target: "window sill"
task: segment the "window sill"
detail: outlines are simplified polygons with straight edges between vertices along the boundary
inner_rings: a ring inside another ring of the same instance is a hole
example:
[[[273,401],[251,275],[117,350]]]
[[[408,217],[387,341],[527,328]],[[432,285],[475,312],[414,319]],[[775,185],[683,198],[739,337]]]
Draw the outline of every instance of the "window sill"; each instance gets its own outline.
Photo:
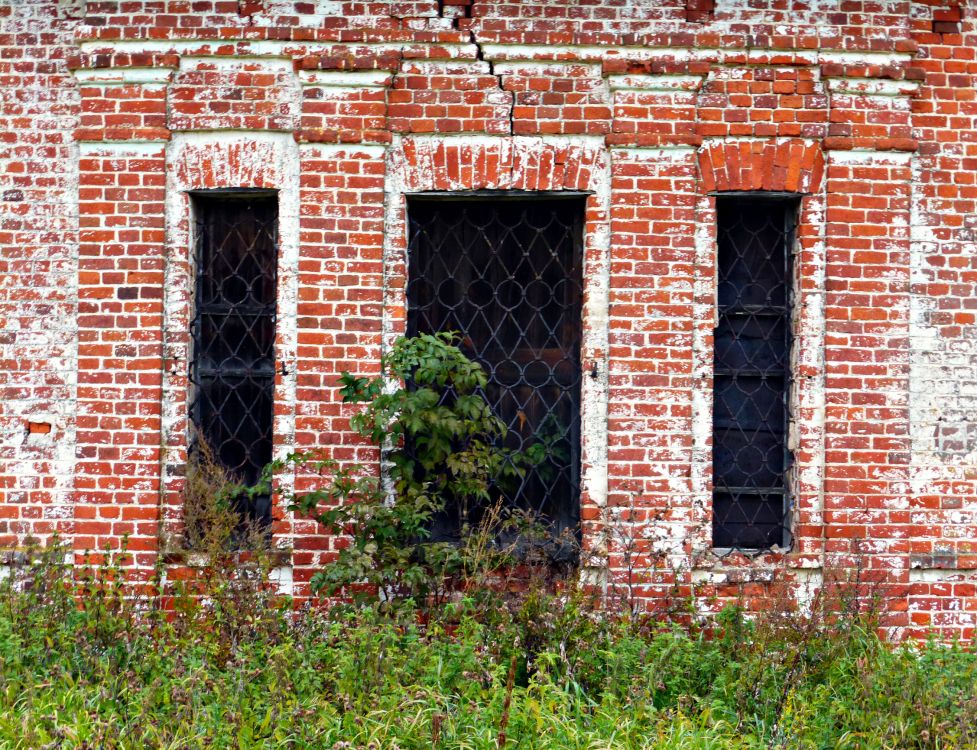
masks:
[[[712,582],[735,583],[770,582],[775,579],[779,571],[800,574],[804,571],[818,571],[822,567],[819,559],[809,554],[802,554],[795,550],[780,547],[760,550],[748,550],[729,548],[711,547],[702,552],[693,566],[693,576],[703,581],[721,577]]]
[[[722,560],[726,560],[736,555],[740,555],[750,561],[766,556],[774,556],[780,559],[788,557],[792,552],[791,548],[778,546],[766,548],[755,548],[721,547],[710,547],[709,551],[713,556]]]

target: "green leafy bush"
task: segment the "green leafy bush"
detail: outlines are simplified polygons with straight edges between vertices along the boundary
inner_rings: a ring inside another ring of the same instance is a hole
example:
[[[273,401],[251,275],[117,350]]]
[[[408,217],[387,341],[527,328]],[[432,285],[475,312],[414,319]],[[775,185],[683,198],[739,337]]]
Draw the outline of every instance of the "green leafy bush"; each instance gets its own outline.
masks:
[[[399,339],[381,362],[381,374],[371,379],[342,374],[341,391],[344,402],[364,405],[351,419],[352,429],[384,451],[387,484],[359,465],[341,467],[310,452],[295,454],[271,467],[270,475],[289,463],[324,476],[322,488],[288,497],[289,506],[318,520],[330,533],[350,535],[353,544],[340,550],[339,559],[315,575],[313,586],[327,593],[379,593],[389,602],[440,603],[451,589],[464,588],[474,579],[509,562],[514,546],[501,544],[501,538],[518,539],[524,544],[546,532],[533,516],[503,508],[497,489],[520,476],[528,465],[541,460],[545,447],[541,442],[522,454],[501,447],[507,428],[492,412],[482,394],[488,380],[482,367],[468,359],[455,344],[457,337],[450,332]],[[459,509],[462,523],[458,540],[432,540],[432,522],[449,505]]]

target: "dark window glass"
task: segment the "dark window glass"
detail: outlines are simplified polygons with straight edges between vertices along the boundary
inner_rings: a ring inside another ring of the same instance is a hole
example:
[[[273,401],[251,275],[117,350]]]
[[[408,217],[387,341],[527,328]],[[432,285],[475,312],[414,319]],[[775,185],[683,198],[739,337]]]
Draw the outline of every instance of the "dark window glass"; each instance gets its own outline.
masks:
[[[718,323],[715,332],[714,368],[713,455],[714,512],[713,545],[753,550],[789,544],[786,474],[790,460],[787,444],[790,341],[791,257],[797,204],[795,200],[754,196],[717,198],[718,239]]]
[[[192,324],[193,353],[190,370],[192,393],[190,415],[198,438],[206,441],[217,461],[239,482],[253,485],[272,456],[273,391],[275,376],[274,346],[276,321],[277,257],[277,198],[270,194],[201,195],[194,196],[196,223],[195,261],[196,265],[195,312]],[[271,521],[270,498],[262,497],[252,501],[238,500],[241,517],[267,525]]]
[[[523,449],[540,440],[549,445],[549,458],[514,486],[498,488],[499,494],[509,505],[537,511],[559,532],[577,527],[579,517],[582,257],[583,197],[560,199],[471,199],[455,200],[411,198],[408,208],[410,230],[408,300],[408,335],[455,330],[463,335],[462,350],[486,369],[489,382],[485,395],[495,412],[508,426],[507,448]],[[462,521],[459,508],[448,508],[432,529],[437,538],[455,537]]]

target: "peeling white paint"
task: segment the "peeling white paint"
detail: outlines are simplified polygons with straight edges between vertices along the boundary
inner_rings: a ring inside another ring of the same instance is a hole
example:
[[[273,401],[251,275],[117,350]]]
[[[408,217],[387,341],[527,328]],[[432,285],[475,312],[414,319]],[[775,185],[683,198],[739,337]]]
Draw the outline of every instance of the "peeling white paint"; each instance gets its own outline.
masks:
[[[819,594],[823,590],[824,582],[824,576],[822,570],[799,569],[793,572],[794,583],[793,594],[798,606],[800,613],[807,616],[814,614],[812,610]]]
[[[11,233],[0,251],[3,297],[0,318],[0,359],[12,364],[3,373],[4,392],[0,404],[0,501],[5,505],[5,531],[20,540],[30,535],[46,540],[51,527],[66,537],[71,533],[76,450],[78,263],[78,148],[72,142],[72,132],[78,122],[71,114],[79,108],[79,92],[62,60],[48,50],[71,48],[73,29],[63,20],[75,6],[21,2],[0,21],[0,31],[11,40],[5,51],[7,82],[5,120],[7,146],[0,161],[0,181],[4,190],[24,187],[24,203],[2,202],[3,227]],[[47,422],[53,426],[49,434],[28,434],[28,422]],[[42,60],[55,67],[50,78],[34,66]],[[24,163],[29,171],[29,185],[25,185]],[[52,23],[51,13],[58,13],[57,23]]]
[[[912,568],[909,572],[909,580],[913,583],[917,582],[926,583],[956,583],[977,582],[977,571],[971,570],[927,568]]]
[[[715,214],[712,200],[707,196],[700,196],[696,209],[695,250],[696,273],[693,312],[693,337],[692,448],[690,482],[691,494],[690,501],[695,512],[692,536],[693,551],[701,553],[711,548],[711,533],[712,415],[712,391],[710,386],[713,368],[713,351],[708,342],[716,323],[715,232],[714,228]]]
[[[383,88],[395,71],[391,70],[343,71],[312,70],[300,70],[297,75],[302,86],[314,86],[334,88]]]
[[[614,58],[630,60],[666,60],[675,62],[698,60],[714,61],[723,64],[730,60],[737,62],[743,57],[744,50],[703,47],[692,48],[670,47],[635,47],[612,45],[546,45],[486,43],[482,46],[486,59],[514,61],[516,60],[535,61],[550,59],[563,59],[598,60],[606,58]],[[750,63],[767,62],[772,55],[781,58],[787,55],[805,64],[834,63],[845,64],[896,65],[910,61],[913,57],[909,53],[861,51],[840,52],[830,51],[787,50],[768,48],[753,48],[747,52]]]
[[[813,139],[792,137],[737,136],[707,136],[702,139],[704,145],[720,143],[733,145],[740,143],[759,143],[775,145],[780,145],[788,143],[797,143],[802,144],[806,147],[815,145],[820,142]]]
[[[403,140],[409,140],[420,148],[431,150],[442,144],[446,146],[464,145],[476,148],[500,148],[504,151],[537,149],[541,146],[559,146],[603,150],[605,138],[600,135],[581,135],[546,134],[527,136],[517,136],[474,134],[445,134],[443,135],[426,135],[402,136]]]
[[[185,55],[180,57],[179,64],[179,72],[216,71],[236,71],[258,67],[269,72],[285,72],[291,74],[294,70],[294,63],[290,56],[284,55],[277,57],[269,55],[243,55],[239,54],[229,57],[220,55],[206,56]]]
[[[669,147],[630,147],[610,148],[614,158],[621,158],[633,161],[659,161],[664,160],[687,161],[691,155],[697,152],[696,147],[686,146],[673,146]]]
[[[704,80],[704,76],[678,75],[650,75],[629,74],[625,75],[611,75],[606,78],[611,91],[648,91],[671,92],[693,92],[698,90]]]
[[[115,68],[81,69],[72,72],[79,84],[89,86],[98,85],[107,86],[141,84],[152,90],[164,87],[171,77],[173,72],[173,68],[159,67],[150,68],[140,67],[132,67],[128,68]]]
[[[83,54],[122,52],[130,54],[149,53],[173,53],[183,56],[212,57],[229,55],[248,58],[261,57],[294,57],[338,50],[379,53],[388,52],[401,52],[406,49],[434,47],[453,58],[475,58],[475,45],[447,43],[430,44],[413,42],[312,42],[265,40],[228,39],[213,40],[83,40],[78,45]]]
[[[588,77],[601,78],[601,64],[573,60],[533,61],[529,59],[509,62],[498,62],[493,67],[494,73],[498,75],[522,76],[557,75],[566,75],[570,69],[584,73]]]
[[[841,78],[830,77],[824,79],[829,91],[834,94],[846,94],[879,97],[913,96],[919,89],[921,84],[915,81],[849,77]]]
[[[371,144],[346,144],[309,142],[298,144],[300,153],[313,153],[317,156],[324,158],[334,158],[344,155],[348,155],[352,158],[366,157],[376,159],[383,158],[387,150],[386,146]]]
[[[890,151],[857,148],[850,150],[833,150],[826,153],[827,161],[832,164],[869,164],[903,166],[910,164],[914,154],[908,152]]]
[[[268,576],[269,582],[275,586],[277,594],[284,596],[294,596],[294,590],[293,570],[291,566],[278,566],[269,571]]]
[[[84,157],[95,156],[119,157],[126,156],[157,156],[166,146],[166,141],[78,141],[79,154]]]

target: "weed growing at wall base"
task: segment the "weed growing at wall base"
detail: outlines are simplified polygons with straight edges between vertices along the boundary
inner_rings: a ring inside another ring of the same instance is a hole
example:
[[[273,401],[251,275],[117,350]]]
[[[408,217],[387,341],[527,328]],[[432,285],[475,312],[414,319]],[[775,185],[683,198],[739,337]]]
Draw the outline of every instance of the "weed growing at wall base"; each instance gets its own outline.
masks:
[[[64,566],[63,549],[42,551],[3,583],[0,592],[0,748],[128,749],[163,748],[485,749],[682,748],[696,749],[822,748],[963,750],[977,747],[977,656],[956,644],[895,648],[876,639],[871,622],[858,614],[812,620],[801,615],[748,621],[735,609],[726,610],[710,630],[594,612],[583,596],[536,593],[513,606],[475,605],[466,599],[435,611],[422,627],[412,613],[384,614],[374,607],[292,614],[276,609],[227,638],[220,588],[191,599],[166,617],[156,607],[139,608],[126,595],[113,566],[94,567],[80,577]]]

